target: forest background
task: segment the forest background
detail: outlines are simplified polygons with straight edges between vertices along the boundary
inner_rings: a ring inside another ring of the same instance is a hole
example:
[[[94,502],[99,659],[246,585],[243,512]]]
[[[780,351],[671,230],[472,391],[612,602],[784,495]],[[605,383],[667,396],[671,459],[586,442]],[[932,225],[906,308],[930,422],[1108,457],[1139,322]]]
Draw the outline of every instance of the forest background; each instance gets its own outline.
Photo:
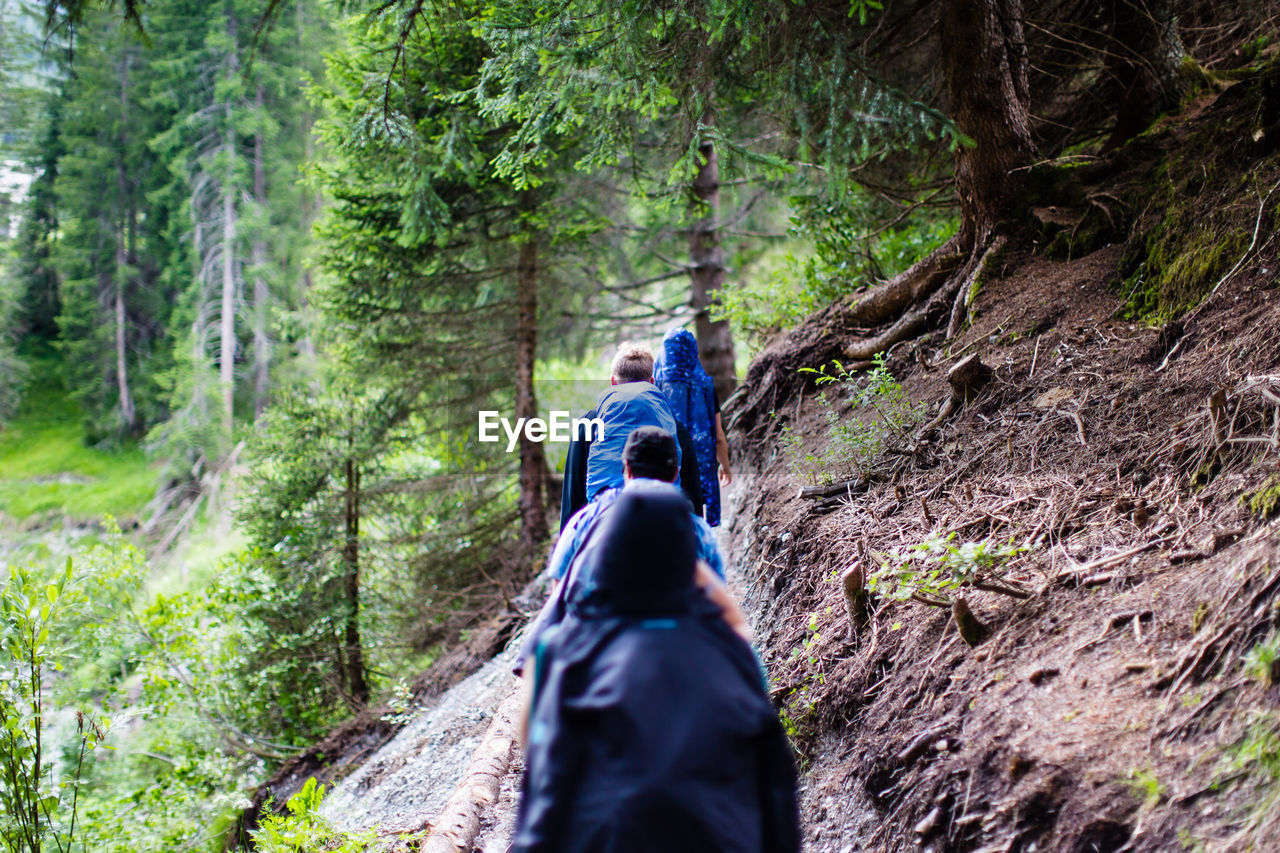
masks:
[[[281,761],[369,703],[403,694],[406,680],[516,594],[542,558],[558,479],[544,446],[525,440],[513,456],[474,441],[477,409],[531,416],[557,400],[585,409],[579,389],[605,379],[601,353],[628,336],[653,340],[670,324],[691,324],[724,400],[744,364],[777,330],[928,258],[955,257],[942,277],[962,281],[1004,230],[1062,187],[1055,175],[1133,138],[1200,87],[1271,57],[1275,16],[1267,4],[978,0],[783,2],[386,2],[131,0],[119,3],[0,1],[0,440],[5,632],[3,839],[9,849],[219,849],[254,788]],[[1156,277],[1133,296],[1134,317],[1165,318],[1196,297]],[[937,321],[937,305],[907,302],[867,357]]]

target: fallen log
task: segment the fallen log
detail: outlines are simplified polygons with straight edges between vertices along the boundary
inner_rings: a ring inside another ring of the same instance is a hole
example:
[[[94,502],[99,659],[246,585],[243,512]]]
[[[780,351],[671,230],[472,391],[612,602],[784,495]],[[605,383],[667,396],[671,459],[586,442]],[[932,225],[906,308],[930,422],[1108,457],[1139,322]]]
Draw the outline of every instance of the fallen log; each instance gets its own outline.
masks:
[[[800,498],[810,500],[821,500],[832,497],[865,493],[869,487],[869,482],[862,479],[852,479],[826,485],[818,485],[801,488],[798,494]]]
[[[495,711],[493,719],[480,745],[475,751],[459,785],[432,826],[431,833],[420,848],[425,853],[471,853],[480,830],[483,815],[497,801],[502,781],[509,769],[516,746],[517,720],[521,710],[521,692],[516,685]]]

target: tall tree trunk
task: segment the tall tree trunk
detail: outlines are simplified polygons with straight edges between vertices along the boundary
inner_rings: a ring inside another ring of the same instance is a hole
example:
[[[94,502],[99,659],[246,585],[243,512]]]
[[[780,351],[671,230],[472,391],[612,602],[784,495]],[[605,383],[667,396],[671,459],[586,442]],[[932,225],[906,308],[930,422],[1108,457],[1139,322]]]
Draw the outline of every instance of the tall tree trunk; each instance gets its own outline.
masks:
[[[267,208],[263,133],[260,127],[255,134],[253,154],[254,196],[258,209],[258,219],[251,248],[251,260],[254,270],[254,303],[253,326],[254,354],[254,420],[260,418],[266,406],[269,387],[270,340],[268,333],[268,312],[269,290],[264,272],[266,261],[266,246],[263,234],[266,228]],[[264,87],[259,83],[255,96],[256,119],[261,123],[264,113]]]
[[[116,242],[113,311],[115,332],[116,377],[121,420],[127,432],[133,432],[137,427],[137,414],[129,383],[127,360],[127,317],[125,293],[127,279],[130,274],[129,233],[134,217],[131,211],[131,196],[123,153],[128,150],[129,104],[129,75],[130,55],[127,49],[122,56],[121,73],[121,130],[120,149],[117,161],[117,188],[120,207],[120,219],[116,231]]]
[[[942,66],[951,115],[959,130],[974,141],[974,146],[958,146],[955,158],[955,178],[962,216],[959,244],[969,250],[987,245],[995,229],[1015,215],[1024,191],[1026,172],[1021,168],[1031,164],[1035,153],[1028,122],[1029,87],[1026,45],[1023,33],[1023,6],[1021,0],[944,0],[941,15]]]
[[[346,572],[345,581],[346,606],[347,610],[345,627],[347,682],[352,699],[360,706],[366,705],[369,698],[369,687],[366,679],[359,625],[360,584],[359,565],[360,477],[359,469],[353,459],[349,457],[346,461],[345,518],[346,537],[343,552],[343,559]]]
[[[731,329],[727,320],[712,322],[709,311],[718,290],[725,280],[724,258],[719,236],[720,190],[717,153],[712,141],[704,139],[699,146],[700,164],[693,185],[696,213],[701,216],[690,231],[691,286],[692,306],[695,311],[695,333],[698,341],[700,360],[704,368],[713,379],[720,399],[725,400],[736,386],[735,356]]]
[[[236,229],[234,199],[234,176],[230,173],[225,176],[222,191],[222,245],[221,249],[222,271],[220,353],[220,382],[222,393],[223,413],[228,433],[234,428],[234,363],[236,346],[235,331],[235,278],[234,274]],[[235,142],[234,131],[228,127],[225,143],[229,157]],[[231,121],[231,109],[229,103],[226,109],[228,125]]]
[[[225,128],[224,151],[227,161],[227,172],[223,179],[222,194],[222,275],[220,353],[220,381],[227,434],[234,431],[234,366],[236,346],[235,329],[235,243],[236,237],[234,164],[236,152],[236,140],[232,104],[229,97],[225,105]],[[233,3],[227,1],[225,8],[230,47],[227,59],[227,84],[231,84],[237,70],[237,28]]]
[[[517,312],[515,382],[515,414],[517,418],[534,418],[538,413],[534,385],[534,374],[537,351],[538,321],[538,240],[536,234],[530,234],[527,241],[520,248],[517,265]],[[532,441],[522,432],[520,440],[519,507],[521,523],[521,542],[530,550],[548,537],[545,492],[547,466],[542,443]]]
[[[1106,13],[1110,18],[1113,42],[1107,54],[1104,81],[1117,103],[1116,122],[1108,147],[1121,145],[1144,130],[1162,113],[1176,105],[1187,87],[1181,71],[1188,56],[1180,38],[1172,0],[1108,0]]]

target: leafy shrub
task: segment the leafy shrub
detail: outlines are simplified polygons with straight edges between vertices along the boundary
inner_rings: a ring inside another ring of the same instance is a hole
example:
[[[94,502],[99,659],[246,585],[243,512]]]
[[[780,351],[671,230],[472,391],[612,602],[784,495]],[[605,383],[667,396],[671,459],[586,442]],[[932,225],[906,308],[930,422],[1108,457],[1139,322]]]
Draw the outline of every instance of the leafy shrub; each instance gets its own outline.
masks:
[[[954,532],[944,537],[931,537],[918,544],[904,548],[896,548],[877,556],[880,567],[868,580],[868,589],[892,600],[901,601],[911,599],[935,606],[950,606],[959,590],[969,587],[997,592],[1016,597],[1026,597],[1028,593],[1005,576],[1008,565],[1014,557],[1028,549],[1011,543],[996,543],[989,539],[955,544],[956,536]]]
[[[55,740],[49,735],[56,708],[47,705],[49,678],[72,660],[70,645],[60,637],[69,612],[85,602],[70,588],[75,567],[69,558],[63,571],[50,580],[33,567],[11,566],[0,584],[0,706],[0,802],[4,816],[0,824],[0,842],[7,853],[69,852],[76,838],[81,779],[86,755],[97,747],[106,727],[82,712],[76,711],[76,736],[59,761]]]
[[[813,375],[818,387],[833,386],[855,407],[870,408],[871,418],[842,417],[836,404],[826,392],[820,393],[818,398],[826,424],[826,441],[820,452],[805,451],[803,440],[788,426],[781,429],[780,442],[792,471],[802,482],[825,484],[851,479],[868,479],[875,465],[886,453],[904,449],[911,442],[911,430],[925,419],[927,412],[924,403],[913,403],[901,385],[888,369],[883,354],[876,356],[874,367],[863,376],[849,372],[839,360],[816,368],[802,368],[800,372]]]
[[[357,853],[374,850],[374,833],[347,834],[339,831],[318,812],[325,793],[325,787],[318,784],[313,776],[306,782],[301,790],[286,802],[287,813],[282,815],[266,810],[257,830],[251,832],[255,853]]]

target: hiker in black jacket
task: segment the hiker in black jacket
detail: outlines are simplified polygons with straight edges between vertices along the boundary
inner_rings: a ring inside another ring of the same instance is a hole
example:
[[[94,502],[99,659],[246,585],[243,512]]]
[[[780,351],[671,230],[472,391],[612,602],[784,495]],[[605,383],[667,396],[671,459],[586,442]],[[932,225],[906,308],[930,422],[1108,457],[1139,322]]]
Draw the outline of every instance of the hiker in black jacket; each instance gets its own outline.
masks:
[[[677,493],[634,492],[621,494],[581,557],[595,582],[563,622],[540,639],[534,652],[524,787],[512,853],[706,853],[796,853],[800,848],[794,769],[789,748],[748,643],[728,626],[719,610],[695,584],[696,541],[687,501]]]

